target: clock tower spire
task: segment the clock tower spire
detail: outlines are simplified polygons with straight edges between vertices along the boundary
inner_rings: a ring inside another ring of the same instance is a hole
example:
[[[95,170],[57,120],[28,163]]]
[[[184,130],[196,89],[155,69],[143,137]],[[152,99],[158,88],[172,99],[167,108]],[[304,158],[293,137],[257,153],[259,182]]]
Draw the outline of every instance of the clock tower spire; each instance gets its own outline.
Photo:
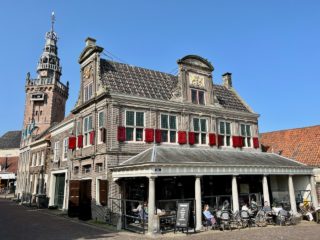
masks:
[[[60,65],[60,60],[58,56],[58,49],[57,44],[58,38],[56,32],[54,31],[55,17],[54,13],[52,11],[51,20],[51,30],[45,34],[45,45],[37,66],[37,77],[33,79],[30,77],[30,73],[27,74],[25,87],[26,97],[24,119],[23,125],[22,144],[32,141],[33,138],[44,131],[54,123],[62,121],[64,119],[65,109],[65,104],[68,97],[69,83],[63,84],[60,80],[62,73],[62,69]]]

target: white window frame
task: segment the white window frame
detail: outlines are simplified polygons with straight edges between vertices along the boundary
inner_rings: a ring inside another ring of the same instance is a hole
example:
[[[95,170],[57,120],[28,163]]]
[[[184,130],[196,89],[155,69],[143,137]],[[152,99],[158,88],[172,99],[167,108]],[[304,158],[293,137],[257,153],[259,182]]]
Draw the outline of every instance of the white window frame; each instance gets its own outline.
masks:
[[[223,139],[223,145],[221,146],[228,147],[232,147],[233,143],[232,145],[232,124],[230,121],[222,120],[221,120],[218,122],[219,126],[218,124],[218,129],[219,135],[223,135],[224,136]],[[229,123],[230,125],[230,134],[227,134],[226,131],[226,123]],[[224,127],[225,133],[221,133],[220,123],[224,123]],[[229,141],[230,145],[226,145],[227,141],[227,138],[230,137],[230,140]]]
[[[91,115],[89,115],[83,118],[83,146],[85,147],[90,146],[90,133],[93,129],[93,116]],[[86,123],[85,125],[86,119],[88,119],[87,126],[87,130],[86,127]],[[91,118],[91,126],[88,125],[90,125],[89,122],[90,124],[90,120]]]
[[[36,154],[34,153],[32,153],[31,165],[32,167],[35,166],[36,158]]]
[[[208,119],[206,118],[197,117],[193,117],[192,122],[193,129],[194,133],[199,135],[198,138],[199,142],[197,143],[195,142],[196,145],[207,145],[208,143]],[[197,132],[194,128],[194,120],[197,119],[199,120],[199,129]],[[201,128],[201,120],[205,120],[206,130],[207,131],[202,131]],[[202,134],[205,134],[205,143],[202,143]],[[196,139],[196,136],[195,137]]]
[[[83,91],[83,101],[86,102],[93,98],[93,81],[92,81],[88,83],[84,86]],[[90,88],[91,90],[91,96],[90,93]]]
[[[68,160],[68,138],[64,138],[63,141],[63,147],[62,160],[64,161]]]
[[[59,148],[60,142],[58,141],[57,140],[54,144],[54,152],[53,156],[54,154],[54,159],[53,160],[54,162],[58,162],[59,160]]]
[[[45,152],[43,151],[41,151],[41,160],[40,165],[43,166],[44,164]]]
[[[251,148],[253,147],[252,132],[252,128],[251,124],[244,123],[240,123],[239,130],[239,136],[243,137],[243,147]],[[247,134],[247,126],[249,126],[250,135]],[[244,126],[245,134],[242,133],[242,126]]]
[[[102,143],[101,138],[101,130],[99,130],[105,127],[105,114],[104,110],[101,111],[99,111],[98,114],[98,135],[97,133],[98,137],[98,143]],[[102,124],[100,121],[100,115],[101,113],[103,117],[102,118]]]
[[[160,121],[161,138],[161,143],[176,144],[178,141],[178,135],[177,137],[178,131],[178,116],[175,114],[161,113],[160,116]],[[168,116],[168,120],[167,125],[168,123],[168,128],[163,128],[162,125],[162,116],[164,115]],[[175,130],[170,128],[170,116],[174,116],[175,118],[176,124],[175,122],[176,128]],[[162,131],[167,131],[167,141],[162,141]],[[170,139],[170,132],[172,132],[175,131],[175,142],[171,142]]]
[[[36,162],[35,166],[39,166],[40,164],[40,152],[37,152],[36,155]]]
[[[206,97],[206,91],[201,89],[194,88],[190,88],[191,103],[204,106],[206,105],[206,100],[205,95]],[[195,103],[193,102],[192,97],[192,92],[193,90],[196,91],[197,95],[197,102]],[[203,102],[205,103],[201,104],[199,102],[199,92],[203,92]]]
[[[126,137],[126,142],[132,142],[143,143],[145,139],[144,133],[145,129],[146,116],[145,111],[133,110],[128,109],[126,110],[125,111],[125,119]],[[134,125],[127,125],[127,112],[134,112]],[[139,113],[143,113],[143,126],[136,126],[136,114]],[[133,140],[127,140],[127,128],[133,128]],[[138,129],[142,129],[142,138],[141,140],[137,140],[136,135],[136,130]]]

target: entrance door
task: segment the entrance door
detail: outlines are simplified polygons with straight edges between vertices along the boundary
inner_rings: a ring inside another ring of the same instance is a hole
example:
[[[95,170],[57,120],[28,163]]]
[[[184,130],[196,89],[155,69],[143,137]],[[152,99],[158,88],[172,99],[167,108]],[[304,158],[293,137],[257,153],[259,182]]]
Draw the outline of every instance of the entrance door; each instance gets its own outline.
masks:
[[[64,196],[65,182],[65,175],[64,173],[62,174],[57,174],[55,175],[56,179],[54,199],[54,205],[58,206],[59,209],[62,209],[63,207]]]
[[[91,213],[91,180],[81,180],[80,182],[79,207],[80,208],[79,215],[79,219],[84,220],[88,220],[92,218]]]

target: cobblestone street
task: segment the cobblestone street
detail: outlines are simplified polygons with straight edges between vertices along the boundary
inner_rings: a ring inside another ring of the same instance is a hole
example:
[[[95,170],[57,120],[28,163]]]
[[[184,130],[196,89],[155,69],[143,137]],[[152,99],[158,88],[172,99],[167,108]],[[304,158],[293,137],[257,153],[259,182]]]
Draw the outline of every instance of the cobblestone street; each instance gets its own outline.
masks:
[[[1,235],[0,239],[10,240],[21,239],[27,240],[44,239],[48,240],[52,239],[56,240],[61,239],[115,239],[119,240],[126,239],[130,240],[151,239],[150,237],[123,231],[118,233],[107,230],[101,226],[90,225],[80,221],[53,215],[49,210],[43,210],[31,209],[26,207],[20,206],[15,203],[8,200],[0,199],[0,208],[1,216],[0,221],[1,231]],[[163,235],[157,235],[156,239],[192,239],[196,240],[205,239],[228,240],[243,240],[247,239],[254,240],[298,240],[302,239],[306,240],[318,240],[320,235],[320,224],[312,223],[303,221],[300,225],[283,227],[277,226],[270,226],[263,228],[255,228],[227,231],[223,232],[210,230],[200,233],[187,235],[182,233],[172,234],[174,233],[167,233]]]

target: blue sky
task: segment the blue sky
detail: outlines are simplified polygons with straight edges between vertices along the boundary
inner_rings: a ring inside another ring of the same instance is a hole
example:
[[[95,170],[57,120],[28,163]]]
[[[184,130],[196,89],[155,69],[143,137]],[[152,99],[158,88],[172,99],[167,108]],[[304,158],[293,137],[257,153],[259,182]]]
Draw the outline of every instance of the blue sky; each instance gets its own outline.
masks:
[[[188,54],[196,54],[208,59],[214,66],[213,81],[221,84],[221,75],[225,72],[232,72],[234,87],[242,97],[261,117],[259,118],[260,132],[316,125],[320,124],[319,105],[320,76],[318,72],[320,51],[320,1],[282,0],[283,1],[231,0],[218,1],[214,0],[134,0],[101,1],[61,0],[37,0],[21,1],[1,1],[0,16],[0,68],[1,72],[0,105],[0,135],[9,130],[22,129],[25,96],[24,87],[26,73],[30,70],[32,78],[36,76],[36,66],[44,45],[44,35],[50,28],[50,15],[53,10],[56,14],[56,22],[55,29],[59,37],[59,55],[63,69],[62,82],[70,81],[70,94],[67,106],[67,113],[73,108],[78,95],[80,79],[80,70],[77,60],[84,46],[84,39],[89,36],[97,39],[97,44],[127,63],[161,71],[171,73],[177,68],[176,60]]]

